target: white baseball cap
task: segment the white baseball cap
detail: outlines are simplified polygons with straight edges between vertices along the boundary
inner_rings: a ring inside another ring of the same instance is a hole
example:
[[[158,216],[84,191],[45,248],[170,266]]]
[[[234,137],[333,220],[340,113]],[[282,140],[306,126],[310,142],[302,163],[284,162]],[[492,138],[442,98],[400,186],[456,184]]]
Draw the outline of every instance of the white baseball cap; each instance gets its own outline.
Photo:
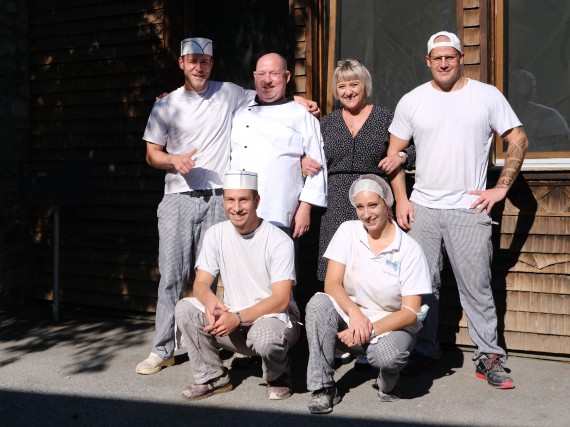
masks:
[[[181,56],[188,54],[205,54],[209,55],[213,57],[213,43],[211,39],[198,37],[189,38],[182,40],[181,45]]]
[[[229,171],[225,173],[224,180],[223,189],[245,189],[258,190],[258,178],[257,173],[248,171],[240,170],[233,171]]]
[[[393,204],[393,195],[389,185],[387,184],[385,180],[378,176],[373,174],[365,174],[356,179],[352,184],[349,191],[349,200],[353,207],[356,207],[355,200],[355,196],[362,191],[370,191],[379,195],[385,202],[390,209]]]
[[[445,31],[440,31],[440,32],[433,34],[430,38],[427,44],[427,54],[429,55],[434,48],[447,46],[455,48],[458,52],[462,52],[461,43],[459,39],[455,34]],[[448,37],[450,41],[446,41],[434,42],[436,38],[442,36]]]

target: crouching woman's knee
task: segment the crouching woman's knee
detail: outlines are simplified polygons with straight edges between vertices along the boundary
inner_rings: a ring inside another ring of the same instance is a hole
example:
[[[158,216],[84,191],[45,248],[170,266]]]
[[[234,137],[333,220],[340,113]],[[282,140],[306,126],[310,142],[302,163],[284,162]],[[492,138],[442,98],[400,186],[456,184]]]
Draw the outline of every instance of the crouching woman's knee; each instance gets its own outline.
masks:
[[[368,352],[369,363],[374,367],[378,369],[396,370],[401,369],[408,363],[411,348],[413,347],[414,337],[410,333],[403,331],[394,331],[384,338],[380,338],[376,344],[372,344]]]

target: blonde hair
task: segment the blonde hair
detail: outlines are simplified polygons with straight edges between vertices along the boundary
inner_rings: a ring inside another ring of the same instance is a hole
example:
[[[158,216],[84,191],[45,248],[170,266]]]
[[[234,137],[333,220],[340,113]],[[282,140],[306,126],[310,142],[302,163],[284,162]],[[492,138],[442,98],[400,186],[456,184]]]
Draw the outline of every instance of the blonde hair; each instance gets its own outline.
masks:
[[[337,83],[343,81],[358,80],[363,84],[365,92],[365,97],[370,97],[372,94],[372,79],[370,73],[360,61],[348,58],[337,62],[337,66],[334,71],[331,80],[332,92],[335,99],[339,99],[337,89]]]

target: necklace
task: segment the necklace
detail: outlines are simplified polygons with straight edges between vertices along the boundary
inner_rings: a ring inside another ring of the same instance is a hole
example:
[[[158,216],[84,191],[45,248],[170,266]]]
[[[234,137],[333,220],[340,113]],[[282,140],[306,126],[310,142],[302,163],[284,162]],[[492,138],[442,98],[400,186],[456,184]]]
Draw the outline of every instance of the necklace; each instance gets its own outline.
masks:
[[[364,106],[354,118],[350,124],[348,118],[351,117],[350,113],[345,109],[343,107],[344,119],[346,124],[350,132],[353,137],[357,134],[360,129],[361,125],[367,116],[366,112],[367,110],[368,104],[365,104]]]

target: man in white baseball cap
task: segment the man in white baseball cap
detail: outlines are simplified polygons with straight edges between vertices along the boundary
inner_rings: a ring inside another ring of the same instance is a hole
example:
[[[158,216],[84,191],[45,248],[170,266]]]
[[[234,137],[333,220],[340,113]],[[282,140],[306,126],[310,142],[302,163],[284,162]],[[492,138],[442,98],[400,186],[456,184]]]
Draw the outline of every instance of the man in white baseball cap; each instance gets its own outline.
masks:
[[[229,375],[220,358],[219,349],[223,348],[246,356],[261,356],[263,376],[267,384],[267,395],[270,400],[282,400],[291,396],[291,388],[288,352],[299,337],[299,312],[292,295],[292,288],[295,282],[293,241],[282,230],[257,216],[257,210],[260,200],[257,190],[257,173],[246,171],[230,171],[225,174],[223,199],[225,210],[229,220],[210,227],[205,234],[202,248],[196,264],[196,277],[193,287],[194,297],[182,299],[176,306],[175,315],[177,324],[182,333],[196,383],[183,390],[183,397],[189,400],[199,400],[215,394],[231,391],[232,387]],[[219,273],[224,284],[224,296],[222,302],[210,288]]]
[[[441,353],[438,340],[438,312],[442,248],[445,246],[459,289],[462,307],[467,314],[469,334],[477,348],[473,357],[477,377],[484,379],[493,387],[507,389],[514,387],[514,382],[503,366],[507,359],[506,351],[498,344],[497,315],[491,287],[492,235],[492,221],[489,215],[494,205],[505,198],[521,168],[528,145],[528,141],[520,121],[503,95],[493,86],[462,76],[463,54],[460,41],[455,34],[445,31],[432,34],[427,44],[426,64],[431,71],[433,79],[406,94],[397,105],[393,121],[389,128],[391,134],[388,155],[394,155],[406,147],[413,137],[416,148],[416,170],[413,190],[408,201],[403,170],[396,171],[389,175],[396,202],[396,215],[398,224],[420,243],[425,253],[431,273],[433,294],[423,296],[430,308],[409,363],[403,373],[417,374],[426,369],[438,366]],[[487,172],[489,153],[495,132],[508,146],[504,165],[495,187],[487,189]]]

